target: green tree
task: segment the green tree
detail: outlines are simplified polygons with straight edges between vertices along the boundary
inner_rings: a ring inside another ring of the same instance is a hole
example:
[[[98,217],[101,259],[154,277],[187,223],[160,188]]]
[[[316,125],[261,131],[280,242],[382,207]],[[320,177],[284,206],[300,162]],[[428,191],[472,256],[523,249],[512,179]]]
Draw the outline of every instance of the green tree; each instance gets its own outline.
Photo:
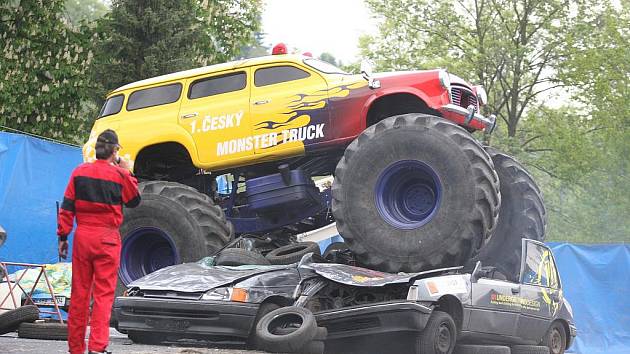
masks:
[[[466,0],[454,1],[416,0],[366,0],[372,11],[383,20],[377,36],[361,38],[360,45],[362,54],[375,60],[380,67],[397,70],[442,67],[447,68],[473,82],[485,85],[490,97],[489,111],[496,114],[506,125],[508,136],[515,137],[520,122],[527,110],[541,94],[556,86],[553,79],[553,69],[562,57],[566,38],[572,25],[569,2],[565,0]]]
[[[372,10],[382,21],[377,36],[361,38],[359,43],[363,55],[373,58],[383,70],[393,70],[444,67],[470,81],[481,83],[488,89],[491,102],[486,113],[496,113],[502,120],[491,142],[520,159],[535,176],[544,193],[550,216],[548,239],[576,241],[630,241],[630,221],[626,214],[630,207],[629,171],[630,110],[630,3],[602,1],[486,0],[437,1],[367,0]]]
[[[319,59],[321,60],[329,63],[336,66],[339,65],[339,64],[336,59],[332,54],[327,52],[324,52],[320,54]]]
[[[65,0],[64,5],[64,13],[68,23],[74,26],[79,26],[82,21],[91,22],[103,17],[108,11],[108,7],[100,0]]]
[[[210,1],[184,0],[180,1],[158,0],[113,0],[111,13],[98,21],[99,42],[96,47],[96,58],[93,68],[93,80],[100,87],[95,92],[97,101],[106,92],[127,83],[163,74],[230,60],[237,56],[243,46],[255,42],[254,34],[259,30],[261,5],[260,0],[216,0]]]
[[[91,37],[88,30],[76,31],[67,26],[63,16],[64,0],[26,0],[16,1],[0,0],[0,46],[3,50],[0,59],[0,125],[48,137],[76,143],[80,143],[90,127],[88,122],[80,113],[80,103],[87,94],[87,86],[86,73],[93,56],[90,46]]]

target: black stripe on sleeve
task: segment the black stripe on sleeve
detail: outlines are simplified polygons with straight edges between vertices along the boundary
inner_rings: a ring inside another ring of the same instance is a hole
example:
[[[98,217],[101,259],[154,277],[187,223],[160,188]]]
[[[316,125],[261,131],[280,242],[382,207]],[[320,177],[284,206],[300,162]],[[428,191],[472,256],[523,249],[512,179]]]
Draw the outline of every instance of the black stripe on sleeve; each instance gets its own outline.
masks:
[[[61,207],[63,209],[71,212],[75,212],[75,204],[74,200],[69,199],[65,197],[64,197]]]
[[[78,176],[74,178],[75,188],[75,200],[80,200],[111,205],[120,205],[122,202],[122,185],[115,182],[83,176]]]
[[[137,207],[140,203],[141,199],[140,195],[138,195],[132,199],[127,203],[126,202],[125,206],[131,208]]]

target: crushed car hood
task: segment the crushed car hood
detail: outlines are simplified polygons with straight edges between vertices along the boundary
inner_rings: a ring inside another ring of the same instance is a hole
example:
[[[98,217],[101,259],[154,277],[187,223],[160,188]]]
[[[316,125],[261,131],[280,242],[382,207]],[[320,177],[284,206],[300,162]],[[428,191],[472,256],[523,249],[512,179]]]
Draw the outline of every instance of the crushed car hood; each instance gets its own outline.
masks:
[[[308,263],[301,264],[300,268],[311,269],[321,276],[335,282],[347,285],[365,287],[378,287],[390,284],[394,284],[409,283],[412,279],[423,275],[443,272],[461,269],[463,267],[458,267],[444,268],[414,273],[386,273],[364,268],[341,264],[327,263]]]
[[[261,266],[239,266],[235,267],[221,266],[210,267],[199,263],[186,263],[167,267],[154,272],[127,285],[129,289],[134,288],[138,288],[142,290],[148,290],[159,291],[163,290],[183,292],[204,292],[214,288],[227,285],[260,274],[290,268],[295,268],[297,265]]]

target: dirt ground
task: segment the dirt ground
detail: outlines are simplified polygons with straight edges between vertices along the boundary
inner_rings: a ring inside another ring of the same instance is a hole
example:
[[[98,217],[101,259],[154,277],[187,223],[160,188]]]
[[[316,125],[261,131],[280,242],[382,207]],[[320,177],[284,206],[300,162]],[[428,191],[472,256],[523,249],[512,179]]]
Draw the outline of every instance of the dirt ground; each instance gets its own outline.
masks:
[[[112,329],[110,333],[110,346],[107,348],[115,354],[123,353],[128,354],[151,354],[155,353],[174,354],[263,354],[261,352],[245,350],[241,347],[233,346],[214,347],[201,343],[195,343],[190,347],[188,343],[173,345],[149,345],[133,344],[126,336]],[[11,353],[25,353],[29,354],[56,353],[67,353],[67,342],[63,341],[51,341],[19,338],[15,332],[0,335],[0,353],[4,354]]]

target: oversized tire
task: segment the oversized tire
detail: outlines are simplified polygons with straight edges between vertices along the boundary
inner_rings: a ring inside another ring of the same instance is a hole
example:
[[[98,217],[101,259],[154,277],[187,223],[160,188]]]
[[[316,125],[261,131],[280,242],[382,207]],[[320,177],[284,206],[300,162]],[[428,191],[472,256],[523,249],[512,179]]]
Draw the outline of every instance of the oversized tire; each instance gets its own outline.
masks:
[[[391,272],[404,271],[413,272],[435,267],[462,265],[474,256],[491,235],[496,223],[501,199],[498,180],[491,159],[481,145],[464,129],[442,118],[424,114],[406,114],[385,119],[368,128],[348,146],[336,169],[332,192],[333,197],[332,208],[339,232],[356,256],[358,261],[374,269]]]
[[[514,354],[549,354],[550,352],[549,348],[545,346],[527,345],[515,345],[511,347],[511,353]]]
[[[263,316],[256,326],[256,331],[257,341],[261,348],[259,348],[267,351],[284,353],[289,352],[297,352],[313,339],[317,333],[317,326],[314,315],[307,309],[301,307],[291,306],[280,308],[270,312]],[[295,331],[283,331],[281,330],[288,327],[294,327]]]
[[[318,244],[314,242],[300,242],[291,244],[277,248],[271,251],[265,256],[270,263],[276,265],[283,265],[292,264],[300,261],[303,256],[311,252],[320,255],[320,249]]]
[[[122,293],[124,285],[154,271],[167,266],[184,262],[194,262],[217,251],[233,237],[233,228],[220,207],[214,204],[211,198],[190,187],[178,183],[161,181],[140,183],[141,203],[135,208],[125,208],[124,213],[124,222],[121,227],[122,246],[117,295]]]
[[[214,264],[221,266],[229,266],[252,265],[270,265],[270,261],[260,253],[239,248],[231,248],[221,251]]]
[[[561,323],[556,321],[557,322],[553,322],[548,331],[543,338],[541,344],[549,349],[550,354],[564,354],[567,344],[567,333],[565,327]]]
[[[453,354],[510,354],[510,348],[506,346],[494,345],[457,345]]]
[[[67,340],[68,332],[67,323],[61,323],[57,321],[49,321],[47,322],[21,323],[18,329],[18,337],[34,339],[53,340],[60,340],[64,341]]]
[[[502,199],[497,226],[491,239],[480,251],[479,258],[484,266],[490,265],[495,267],[511,281],[518,282],[521,262],[521,239],[526,238],[541,241],[545,239],[547,216],[541,192],[534,180],[524,167],[513,158],[491,147],[485,148],[492,159],[499,178],[501,195]]]
[[[418,337],[416,343],[416,354],[451,354],[455,349],[457,337],[457,329],[454,321],[448,313],[440,311],[434,311],[431,315],[425,327]]]
[[[33,305],[25,305],[17,308],[13,310],[10,310],[0,314],[0,334],[8,333],[17,330],[21,323],[29,322],[33,322],[39,319],[39,311],[37,307]]]

